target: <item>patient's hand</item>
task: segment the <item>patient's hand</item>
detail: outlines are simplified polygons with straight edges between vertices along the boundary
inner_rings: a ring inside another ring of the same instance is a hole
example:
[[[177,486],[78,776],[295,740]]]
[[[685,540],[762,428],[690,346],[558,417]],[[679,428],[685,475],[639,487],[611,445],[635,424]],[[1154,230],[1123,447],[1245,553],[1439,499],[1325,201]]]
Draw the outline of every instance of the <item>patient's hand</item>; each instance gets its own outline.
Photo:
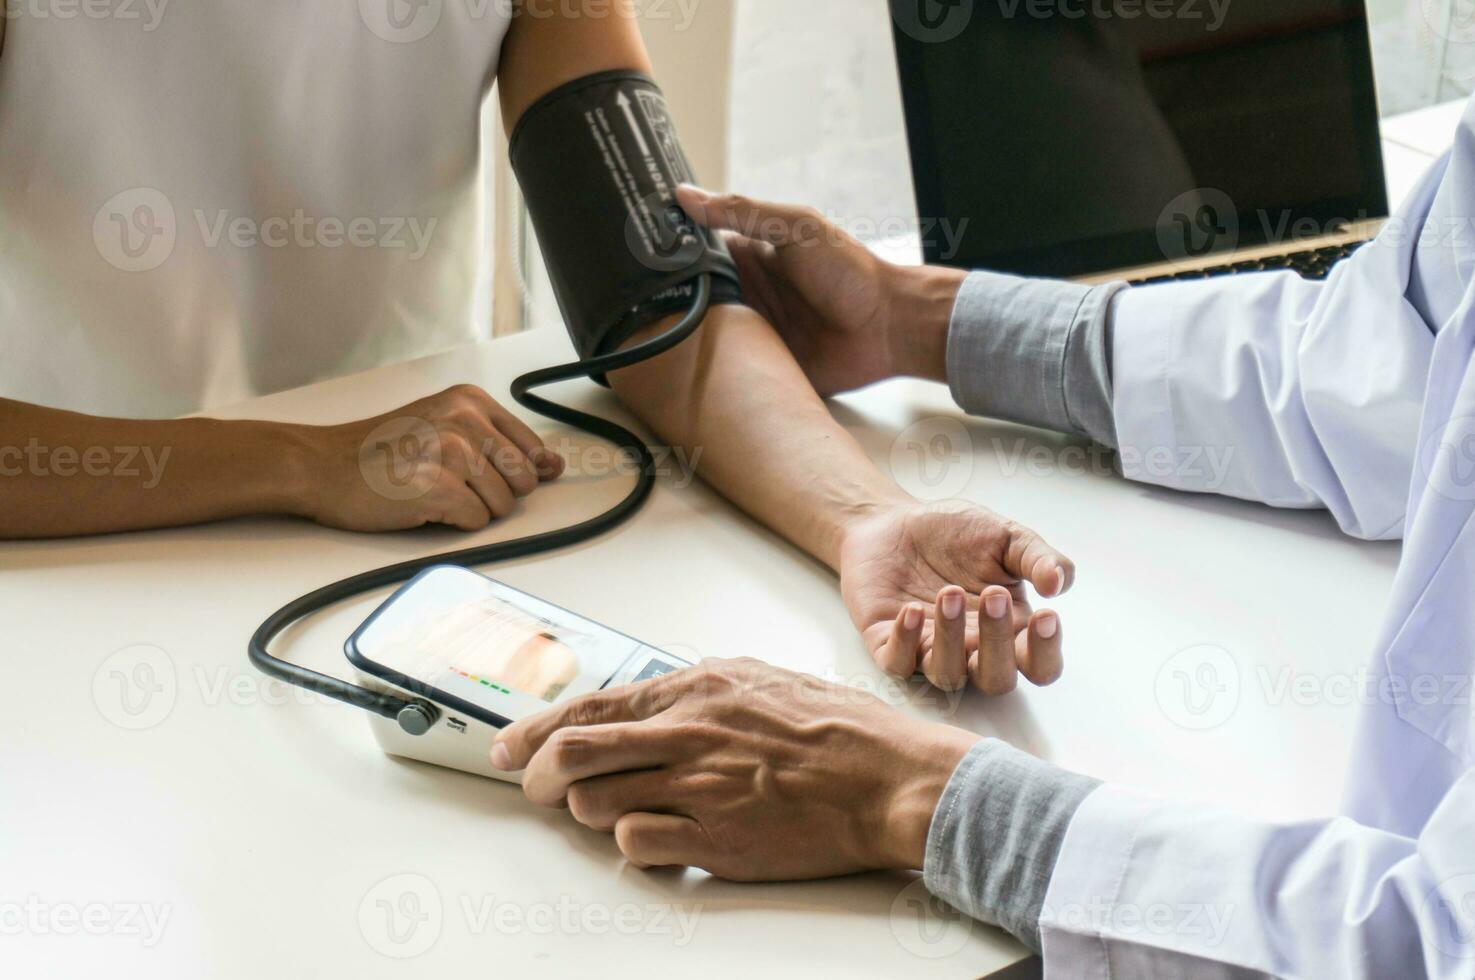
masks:
[[[1058,615],[1047,609],[1032,613],[1024,583],[1029,582],[1042,596],[1055,597],[1071,587],[1074,565],[1036,534],[981,507],[912,505],[897,506],[858,521],[847,533],[841,548],[840,569],[843,598],[875,661],[890,674],[908,678],[920,669],[932,683],[946,690],[959,690],[970,681],[990,696],[1012,692],[1020,673],[1037,686],[1053,683],[1062,674],[1062,631]]]
[[[296,429],[305,448],[302,467],[305,478],[300,511],[323,525],[354,531],[392,531],[439,523],[474,532],[511,513],[519,499],[562,473],[565,464],[535,433],[479,387],[463,384],[381,416],[338,426]]]

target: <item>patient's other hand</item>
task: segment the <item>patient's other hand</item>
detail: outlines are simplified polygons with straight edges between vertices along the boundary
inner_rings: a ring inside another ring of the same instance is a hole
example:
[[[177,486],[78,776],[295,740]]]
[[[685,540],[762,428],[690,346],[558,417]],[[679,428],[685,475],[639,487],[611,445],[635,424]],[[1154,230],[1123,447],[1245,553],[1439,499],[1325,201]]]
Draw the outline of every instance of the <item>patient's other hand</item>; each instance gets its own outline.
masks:
[[[294,427],[302,447],[298,469],[302,474],[299,512],[327,526],[354,531],[394,531],[438,523],[473,532],[511,513],[519,500],[562,473],[565,463],[529,428],[478,386],[460,385],[371,419],[330,427]]]
[[[990,696],[1012,692],[1020,674],[1041,687],[1055,682],[1063,672],[1062,631],[1058,614],[1049,610],[1031,612],[1025,582],[1045,597],[1056,597],[1072,586],[1074,564],[1032,531],[978,506],[897,505],[857,521],[847,532],[841,548],[840,571],[843,598],[875,661],[890,674],[908,678],[920,669],[932,683],[945,690],[959,690],[970,682]]]

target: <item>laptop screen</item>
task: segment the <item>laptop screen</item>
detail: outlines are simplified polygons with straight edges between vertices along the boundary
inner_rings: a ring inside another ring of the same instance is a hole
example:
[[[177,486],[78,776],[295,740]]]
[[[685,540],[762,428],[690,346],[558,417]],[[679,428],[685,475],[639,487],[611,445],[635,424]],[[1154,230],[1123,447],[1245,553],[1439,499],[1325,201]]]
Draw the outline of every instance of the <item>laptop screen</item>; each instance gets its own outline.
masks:
[[[1363,0],[890,0],[926,257],[932,263],[1036,275],[1081,276],[1326,235],[1346,224],[1388,215],[1366,13]]]

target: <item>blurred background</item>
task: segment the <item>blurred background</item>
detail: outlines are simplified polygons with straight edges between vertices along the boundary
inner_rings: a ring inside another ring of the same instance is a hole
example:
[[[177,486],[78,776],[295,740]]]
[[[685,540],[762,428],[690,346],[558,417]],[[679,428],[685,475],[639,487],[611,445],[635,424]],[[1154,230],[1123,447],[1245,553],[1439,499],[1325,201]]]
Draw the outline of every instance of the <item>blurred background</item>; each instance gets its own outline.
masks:
[[[905,259],[906,245],[896,228],[916,221],[887,0],[638,0],[647,41],[661,82],[673,104],[689,154],[705,184],[771,199],[806,202],[842,220],[857,236]],[[1368,0],[1381,111],[1390,116],[1466,96],[1475,88],[1475,0]],[[502,148],[488,146],[488,157],[499,169],[488,204],[488,222],[495,229],[498,266],[490,314],[497,334],[559,322],[534,249],[527,248],[526,230]]]

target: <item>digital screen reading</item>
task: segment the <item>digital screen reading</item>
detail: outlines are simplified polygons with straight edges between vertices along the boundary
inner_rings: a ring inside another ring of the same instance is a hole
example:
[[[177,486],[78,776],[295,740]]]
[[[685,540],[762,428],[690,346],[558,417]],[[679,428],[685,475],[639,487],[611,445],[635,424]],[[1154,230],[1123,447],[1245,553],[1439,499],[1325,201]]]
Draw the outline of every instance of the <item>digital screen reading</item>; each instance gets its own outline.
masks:
[[[553,605],[464,570],[448,569],[430,572],[386,605],[355,639],[357,654],[378,666],[487,709],[500,717],[521,716],[562,699],[598,690],[641,650],[651,653],[637,641]]]
[[[541,619],[534,618],[494,597],[464,603],[429,623],[418,641],[420,657],[443,663],[448,670],[486,686],[499,685],[504,694],[511,689],[551,703],[579,677],[579,660],[574,648],[582,639],[576,632]]]

